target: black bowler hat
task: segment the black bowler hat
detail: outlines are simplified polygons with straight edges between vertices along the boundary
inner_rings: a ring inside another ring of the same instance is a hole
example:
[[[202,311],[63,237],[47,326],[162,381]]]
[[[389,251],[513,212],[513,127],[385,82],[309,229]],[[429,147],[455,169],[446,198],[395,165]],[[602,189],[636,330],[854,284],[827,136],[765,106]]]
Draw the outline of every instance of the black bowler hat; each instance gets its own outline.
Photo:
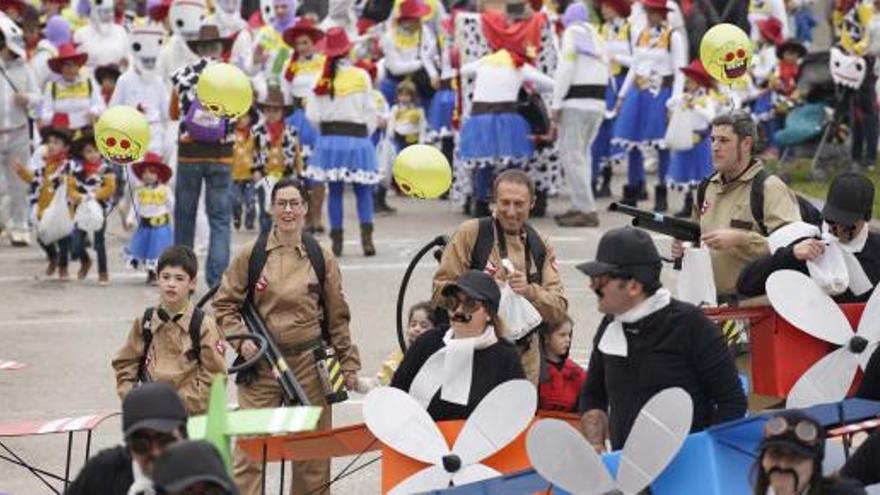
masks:
[[[661,266],[661,259],[656,247],[649,234],[642,230],[627,226],[607,231],[600,239],[595,260],[579,264],[575,267],[584,274],[593,277],[611,274],[620,275],[628,275],[645,284],[656,282],[659,277]]]
[[[238,491],[228,474],[219,453],[215,447],[206,441],[193,441],[185,440],[172,445],[155,461],[153,480],[155,485],[163,492],[181,492],[195,484],[201,482],[213,483],[224,489],[227,495],[239,495]]]
[[[499,306],[501,297],[500,290],[496,281],[490,275],[478,270],[469,270],[460,275],[456,282],[445,286],[440,293],[444,296],[448,296],[460,291],[472,299],[483,302],[493,313],[497,313]]]
[[[122,407],[122,423],[124,436],[127,438],[136,431],[143,429],[147,429],[170,434],[180,427],[185,425],[187,420],[187,414],[184,406],[176,391],[168,383],[158,382],[150,382],[134,388],[124,399]]]
[[[847,172],[836,177],[830,186],[822,213],[823,220],[844,225],[853,225],[860,220],[871,220],[874,198],[874,185],[866,176],[857,173]]]

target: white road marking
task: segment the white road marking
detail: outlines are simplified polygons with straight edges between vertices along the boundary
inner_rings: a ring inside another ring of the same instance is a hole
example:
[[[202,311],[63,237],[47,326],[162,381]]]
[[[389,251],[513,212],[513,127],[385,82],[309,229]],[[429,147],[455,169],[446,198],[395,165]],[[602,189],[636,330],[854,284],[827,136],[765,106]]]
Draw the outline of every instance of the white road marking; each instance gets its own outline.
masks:
[[[0,327],[23,326],[27,325],[31,326],[50,325],[75,324],[84,323],[108,323],[131,322],[133,317],[128,316],[124,317],[80,317],[58,318],[41,318],[14,320],[0,320]]]

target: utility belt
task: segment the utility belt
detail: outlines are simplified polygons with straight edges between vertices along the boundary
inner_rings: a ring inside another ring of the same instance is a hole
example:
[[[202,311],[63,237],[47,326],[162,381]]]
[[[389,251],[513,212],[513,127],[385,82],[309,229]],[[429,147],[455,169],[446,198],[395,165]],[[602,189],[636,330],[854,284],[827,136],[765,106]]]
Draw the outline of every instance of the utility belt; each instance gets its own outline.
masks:
[[[313,354],[317,374],[321,383],[324,396],[329,404],[342,402],[348,399],[344,381],[341,365],[335,354],[335,350],[319,336],[306,341],[285,346],[280,346],[281,351],[284,355],[297,354],[308,352]]]
[[[651,79],[643,76],[636,76],[635,81],[637,88],[641,90],[651,88]],[[660,87],[666,87],[671,88],[673,84],[674,80],[674,76],[670,75],[662,77]]]
[[[517,113],[519,108],[517,102],[473,102],[471,112],[473,115],[486,114]]]
[[[322,135],[350,136],[351,137],[368,137],[367,127],[366,125],[357,123],[336,121],[331,121],[329,122],[322,122],[320,126],[320,131]]]
[[[606,85],[590,84],[583,84],[581,85],[572,85],[564,97],[564,99],[596,99],[604,101],[606,93]]]
[[[148,228],[157,228],[165,225],[169,223],[170,219],[170,215],[168,214],[161,215],[152,217],[140,217],[140,226]]]

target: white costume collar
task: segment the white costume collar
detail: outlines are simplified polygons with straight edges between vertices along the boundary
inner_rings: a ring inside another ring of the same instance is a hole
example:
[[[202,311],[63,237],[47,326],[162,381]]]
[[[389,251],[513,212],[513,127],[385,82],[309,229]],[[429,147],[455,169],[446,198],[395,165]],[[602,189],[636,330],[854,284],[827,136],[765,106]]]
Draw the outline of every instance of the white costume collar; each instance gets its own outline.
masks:
[[[628,356],[627,341],[624,333],[623,324],[636,322],[668,306],[671,302],[671,293],[666,289],[661,288],[657,292],[623,314],[616,316],[607,326],[598,346],[599,350],[605,354],[614,355],[624,357]]]
[[[132,460],[132,464],[133,482],[128,491],[128,495],[154,495],[155,493],[152,480],[145,475],[141,469],[140,465],[136,461]]]

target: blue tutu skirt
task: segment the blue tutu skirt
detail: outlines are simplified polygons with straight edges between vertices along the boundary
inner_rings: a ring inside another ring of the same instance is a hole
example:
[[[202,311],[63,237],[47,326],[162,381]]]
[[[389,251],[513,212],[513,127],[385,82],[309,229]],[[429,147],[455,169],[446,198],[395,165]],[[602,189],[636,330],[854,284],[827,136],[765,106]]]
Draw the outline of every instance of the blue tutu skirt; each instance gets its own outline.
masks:
[[[666,148],[665,137],[667,126],[667,112],[666,103],[671,94],[671,88],[663,86],[655,97],[648,89],[631,89],[624,99],[621,108],[614,125],[612,143],[628,149],[635,147],[645,147]]]
[[[340,182],[376,185],[382,178],[378,165],[375,147],[369,137],[360,137],[333,135],[321,135],[318,139],[309,165],[302,174],[307,178],[319,182]]]
[[[318,137],[319,133],[306,118],[305,112],[303,108],[298,108],[287,118],[287,123],[297,129],[299,136],[299,140],[303,156],[303,158],[308,158],[313,150]]]
[[[456,100],[455,92],[450,89],[441,89],[434,94],[427,113],[427,117],[428,123],[431,129],[437,132],[452,130],[452,120],[455,108]]]
[[[670,166],[668,176],[669,182],[680,185],[693,185],[698,183],[711,174],[713,170],[711,155],[711,151],[710,138],[706,136],[692,148],[688,150],[678,151],[671,151]]]
[[[758,98],[752,103],[751,110],[752,114],[756,121],[761,122],[765,122],[770,120],[774,117],[773,100],[773,96],[771,92],[767,92]]]
[[[459,155],[462,160],[485,159],[502,159],[507,158],[518,159],[527,158],[533,154],[533,147],[529,137],[531,132],[528,122],[520,115],[516,113],[487,113],[470,116],[465,122],[461,131],[459,147]]]
[[[139,226],[128,245],[124,250],[125,259],[129,266],[136,268],[155,269],[160,255],[167,248],[174,244],[173,231],[171,225],[167,224],[157,227]]]

